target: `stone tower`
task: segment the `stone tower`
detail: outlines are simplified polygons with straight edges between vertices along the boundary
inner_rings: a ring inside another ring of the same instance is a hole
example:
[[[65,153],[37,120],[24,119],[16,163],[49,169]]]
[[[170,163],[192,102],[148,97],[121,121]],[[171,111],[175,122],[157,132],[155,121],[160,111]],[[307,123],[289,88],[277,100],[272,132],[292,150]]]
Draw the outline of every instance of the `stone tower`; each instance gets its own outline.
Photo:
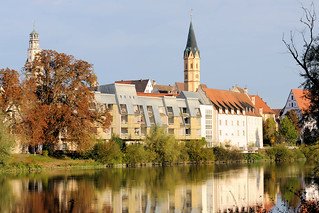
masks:
[[[198,48],[192,23],[192,21],[191,20],[190,24],[187,42],[186,47],[184,51],[184,83],[185,91],[189,91],[196,92],[200,84],[200,53]]]
[[[35,30],[34,28],[33,30],[30,34],[29,46],[28,51],[28,55],[27,62],[31,63],[32,61],[33,63],[34,58],[37,53],[41,51],[40,47],[39,46],[39,35]]]

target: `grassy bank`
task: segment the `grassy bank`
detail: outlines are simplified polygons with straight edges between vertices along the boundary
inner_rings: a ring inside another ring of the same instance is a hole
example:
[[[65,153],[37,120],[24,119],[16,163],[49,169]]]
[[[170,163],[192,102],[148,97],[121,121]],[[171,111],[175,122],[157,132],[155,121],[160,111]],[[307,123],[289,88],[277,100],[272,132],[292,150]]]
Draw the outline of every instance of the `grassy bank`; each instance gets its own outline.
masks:
[[[91,159],[85,159],[87,160],[79,159],[73,159],[66,157],[59,159],[53,157],[40,155],[26,154],[13,154],[10,160],[6,166],[2,168],[2,171],[13,171],[32,170],[55,169],[60,169],[77,168],[81,168],[88,167],[86,168],[102,167],[101,163],[99,163]]]

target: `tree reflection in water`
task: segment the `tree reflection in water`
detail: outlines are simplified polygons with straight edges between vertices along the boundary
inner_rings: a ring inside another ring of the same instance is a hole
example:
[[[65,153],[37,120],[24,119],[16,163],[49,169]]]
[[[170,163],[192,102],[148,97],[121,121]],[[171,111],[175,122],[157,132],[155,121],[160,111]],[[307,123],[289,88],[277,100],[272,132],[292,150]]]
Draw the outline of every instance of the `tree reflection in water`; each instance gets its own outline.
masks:
[[[161,212],[189,212],[193,211],[202,212],[214,212],[227,210],[250,209],[257,211],[257,205],[269,210],[277,208],[279,194],[288,207],[296,210],[299,206],[300,200],[296,193],[306,187],[311,180],[304,181],[304,177],[309,177],[312,167],[308,167],[303,164],[256,164],[254,165],[206,165],[139,168],[89,170],[85,171],[66,171],[44,172],[40,174],[30,174],[22,177],[12,176],[0,176],[0,212],[153,212],[161,210]]]

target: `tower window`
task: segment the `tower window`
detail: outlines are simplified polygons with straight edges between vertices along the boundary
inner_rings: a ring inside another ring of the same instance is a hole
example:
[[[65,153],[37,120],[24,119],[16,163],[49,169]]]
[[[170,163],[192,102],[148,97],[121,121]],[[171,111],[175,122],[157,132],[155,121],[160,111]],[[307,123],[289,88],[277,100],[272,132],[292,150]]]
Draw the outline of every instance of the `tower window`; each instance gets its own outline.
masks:
[[[196,69],[198,69],[198,64],[196,64]]]
[[[193,64],[191,62],[190,67],[192,70],[193,68]]]

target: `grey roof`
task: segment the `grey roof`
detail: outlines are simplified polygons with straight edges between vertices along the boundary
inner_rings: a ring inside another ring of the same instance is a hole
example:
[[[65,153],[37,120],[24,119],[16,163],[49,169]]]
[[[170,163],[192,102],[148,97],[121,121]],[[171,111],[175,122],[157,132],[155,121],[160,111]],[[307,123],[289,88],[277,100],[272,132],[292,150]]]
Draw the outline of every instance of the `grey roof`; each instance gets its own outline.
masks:
[[[197,50],[199,55],[200,54],[197,44],[194,31],[192,23],[192,22],[191,20],[190,24],[188,36],[186,47],[184,52],[184,56],[186,53],[188,57],[189,54],[191,50],[194,56],[196,53]]]
[[[148,83],[151,80],[149,79],[141,79],[139,80],[127,80],[117,81],[114,83],[127,84],[134,84],[136,89],[136,92],[145,92],[146,87]]]
[[[184,91],[183,90],[177,98],[194,98],[198,99],[201,104],[205,104],[205,102],[201,95],[197,92]]]

